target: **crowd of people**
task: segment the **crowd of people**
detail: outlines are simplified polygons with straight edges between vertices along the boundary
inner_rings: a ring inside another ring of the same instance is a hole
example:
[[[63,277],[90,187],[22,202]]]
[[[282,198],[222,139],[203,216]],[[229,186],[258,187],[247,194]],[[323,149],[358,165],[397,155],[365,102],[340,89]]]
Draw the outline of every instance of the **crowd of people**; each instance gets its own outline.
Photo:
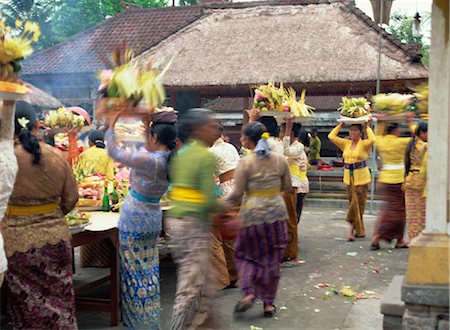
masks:
[[[130,169],[130,190],[121,208],[118,229],[119,235],[121,312],[124,325],[131,329],[160,329],[159,251],[158,244],[162,226],[161,198],[168,191],[172,206],[165,220],[165,230],[173,246],[171,253],[177,267],[177,285],[170,329],[194,329],[206,321],[211,300],[217,290],[239,286],[243,295],[234,308],[234,314],[244,313],[259,299],[263,304],[262,316],[270,318],[276,313],[275,300],[282,267],[296,267],[302,263],[299,254],[298,226],[309,187],[307,167],[319,161],[321,144],[316,131],[312,131],[309,144],[307,134],[299,124],[288,118],[280,127],[274,117],[262,117],[256,108],[251,111],[250,122],[243,127],[240,141],[247,154],[241,158],[234,146],[226,142],[223,129],[210,110],[198,108],[187,111],[180,119],[174,111],[155,112],[148,120],[147,143],[135,151],[126,150],[117,143],[113,127],[118,118],[109,118],[107,133],[97,130],[89,133],[90,147],[78,157],[95,163],[96,171],[108,177],[113,175],[111,167],[115,160]],[[77,329],[73,283],[71,236],[64,216],[75,207],[78,197],[77,185],[68,162],[57,149],[45,142],[38,132],[38,121],[32,108],[25,102],[18,103],[3,101],[0,125],[0,217],[3,221],[0,239],[0,285],[5,273],[10,292],[8,306],[14,327],[18,329]],[[380,123],[374,134],[370,122],[350,126],[349,139],[337,136],[345,125],[340,123],[327,137],[344,153],[344,183],[347,187],[349,207],[346,219],[349,224],[348,241],[367,236],[363,218],[371,176],[367,161],[374,143],[381,156],[383,167],[378,180],[385,204],[379,215],[369,249],[380,249],[379,240],[396,240],[396,248],[408,248],[408,242],[404,238],[405,225],[410,239],[418,235],[424,227],[425,219],[427,136],[427,123],[413,124],[413,117],[409,116],[407,122],[414,137],[402,137],[398,123]],[[219,222],[228,214],[235,214],[238,209],[240,229],[234,241],[223,237]]]

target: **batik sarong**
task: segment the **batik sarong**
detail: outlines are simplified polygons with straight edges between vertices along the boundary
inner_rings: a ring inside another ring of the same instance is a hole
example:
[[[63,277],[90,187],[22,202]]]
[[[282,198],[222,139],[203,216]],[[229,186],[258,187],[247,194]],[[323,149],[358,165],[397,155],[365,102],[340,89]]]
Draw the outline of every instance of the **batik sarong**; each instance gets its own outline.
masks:
[[[75,311],[75,299],[72,284],[73,279],[72,262],[72,251],[70,243],[65,241],[61,241],[55,245],[47,244],[41,248],[32,248],[25,253],[17,252],[8,258],[8,269],[6,275],[6,281],[10,291],[9,296],[9,313],[12,319],[14,329],[77,330]]]
[[[122,318],[125,325],[130,329],[149,329],[156,330],[160,328],[160,298],[159,275],[159,253],[158,246],[159,232],[145,233],[139,233],[119,232],[120,262],[121,307]]]

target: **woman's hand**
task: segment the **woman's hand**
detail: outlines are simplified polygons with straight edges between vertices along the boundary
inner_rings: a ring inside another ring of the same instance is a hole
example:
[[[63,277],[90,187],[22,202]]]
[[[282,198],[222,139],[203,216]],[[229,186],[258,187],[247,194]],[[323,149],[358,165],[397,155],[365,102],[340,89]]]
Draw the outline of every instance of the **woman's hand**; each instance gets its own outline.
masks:
[[[341,122],[339,126],[341,129],[345,127],[345,122]]]
[[[408,126],[411,126],[415,117],[416,117],[416,114],[413,112],[408,112],[406,115],[406,124],[407,122]]]
[[[373,119],[371,118],[370,118],[366,121],[365,126],[366,130],[367,128],[372,126]]]
[[[260,109],[254,108],[250,110],[249,121],[249,123],[258,121],[261,116],[260,115]]]

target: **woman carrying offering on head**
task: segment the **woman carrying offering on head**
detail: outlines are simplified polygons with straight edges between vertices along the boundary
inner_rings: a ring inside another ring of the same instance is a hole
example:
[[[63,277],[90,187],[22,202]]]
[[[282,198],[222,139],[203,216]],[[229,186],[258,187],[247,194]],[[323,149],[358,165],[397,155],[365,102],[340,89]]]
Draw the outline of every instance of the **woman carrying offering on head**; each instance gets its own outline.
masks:
[[[235,172],[235,186],[232,192],[225,197],[225,201],[234,205],[238,205],[242,199],[240,213],[243,223],[235,244],[235,259],[237,266],[240,286],[244,295],[235,308],[236,313],[244,312],[253,306],[255,300],[260,298],[263,302],[265,317],[272,317],[275,310],[274,302],[280,277],[280,269],[284,251],[287,245],[287,221],[288,216],[285,203],[281,195],[282,192],[290,192],[292,188],[289,168],[284,156],[270,151],[268,140],[269,136],[264,125],[258,122],[254,122],[245,126],[242,132],[241,142],[244,147],[253,151],[253,153],[243,158],[239,163]]]
[[[401,130],[398,123],[388,123],[386,129],[386,124],[380,122],[377,129],[377,135],[376,146],[382,160],[383,167],[378,180],[384,203],[383,207],[379,214],[372,239],[371,246],[372,251],[380,249],[379,240],[382,239],[390,242],[393,238],[397,240],[395,248],[407,248],[408,246],[403,237],[406,224],[405,197],[403,189],[403,185],[405,178],[405,165],[404,161],[406,148],[411,139],[407,137],[401,137]],[[413,117],[409,116],[407,122],[411,128]]]
[[[117,146],[113,129],[115,121],[111,122],[106,133],[108,154],[115,160],[130,168],[130,192],[126,197],[121,208],[118,228],[119,232],[121,301],[122,320],[129,329],[160,329],[160,297],[159,274],[159,256],[158,243],[160,234],[162,230],[162,212],[159,199],[164,195],[169,185],[168,174],[168,163],[170,152],[176,145],[177,130],[175,125],[177,118],[175,111],[160,111],[152,114],[148,137],[148,145],[134,152],[127,151]]]
[[[363,126],[359,124],[350,125],[349,139],[338,137],[338,133],[346,125],[342,123],[337,126],[329,133],[328,137],[337,147],[343,151],[344,164],[344,178],[343,180],[347,187],[347,194],[349,202],[349,207],[346,219],[350,225],[350,229],[348,233],[348,241],[353,241],[355,237],[365,237],[365,228],[363,218],[368,190],[368,186],[371,181],[371,176],[367,164],[367,160],[370,149],[375,142],[375,135],[367,122],[364,126],[367,133],[367,139],[363,139]]]

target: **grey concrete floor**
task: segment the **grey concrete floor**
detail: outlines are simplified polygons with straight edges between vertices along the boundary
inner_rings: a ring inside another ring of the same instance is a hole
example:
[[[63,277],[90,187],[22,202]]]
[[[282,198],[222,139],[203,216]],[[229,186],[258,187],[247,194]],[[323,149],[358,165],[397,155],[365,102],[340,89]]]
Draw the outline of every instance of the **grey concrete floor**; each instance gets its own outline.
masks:
[[[346,210],[306,208],[299,226],[299,236],[300,258],[306,262],[298,267],[283,270],[276,303],[278,311],[274,319],[266,319],[262,317],[262,304],[257,304],[238,319],[233,319],[232,312],[234,305],[241,297],[240,289],[228,289],[219,293],[212,307],[213,318],[209,320],[203,329],[248,329],[252,326],[265,329],[318,329],[322,330],[345,329],[382,329],[382,316],[380,312],[380,302],[378,298],[388,286],[394,275],[404,274],[406,269],[408,253],[407,249],[392,250],[386,242],[380,251],[369,251],[369,244],[376,216],[365,216],[367,238],[350,242],[346,242],[347,225],[345,221]],[[164,261],[161,264],[161,329],[169,329],[169,323],[176,285],[176,267],[172,262]],[[78,312],[77,316],[79,329],[126,329],[122,326],[109,327],[109,313],[98,313]],[[376,297],[366,299],[354,300],[335,294],[327,295],[328,288],[314,288],[320,283],[324,282],[339,290],[348,285],[358,292],[373,291]],[[82,282],[102,270],[80,269],[75,277],[76,283]],[[105,286],[94,294],[107,295],[109,287]]]

